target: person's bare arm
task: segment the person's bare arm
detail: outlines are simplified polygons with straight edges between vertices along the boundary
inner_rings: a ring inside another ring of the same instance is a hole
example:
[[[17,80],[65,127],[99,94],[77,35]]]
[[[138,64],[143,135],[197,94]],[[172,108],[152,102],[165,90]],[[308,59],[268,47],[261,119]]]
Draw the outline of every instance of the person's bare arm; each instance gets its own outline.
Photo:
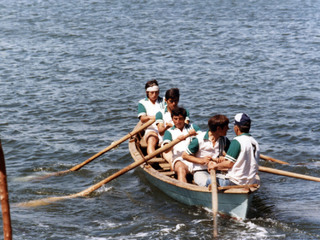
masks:
[[[213,168],[213,170],[230,169],[233,167],[234,163],[228,160],[225,160],[223,161],[219,163],[218,163],[214,161],[210,161],[208,164],[208,171],[212,170]]]
[[[203,165],[207,165],[211,159],[211,157],[210,156],[206,156],[202,158],[199,158],[192,155],[190,155],[186,152],[185,151],[182,155],[182,158],[190,162],[191,162]]]
[[[143,115],[145,116],[140,116],[140,120],[143,124],[144,123],[152,119],[155,119],[155,116],[151,116]]]
[[[158,123],[157,126],[158,130],[160,135],[163,136],[166,130],[172,127],[173,125],[169,123],[164,126],[164,123]]]
[[[189,131],[190,136],[194,136],[197,135],[197,132],[193,129]],[[179,135],[181,136],[176,137],[182,141],[184,140],[189,136],[183,135]],[[172,146],[172,148],[164,152],[166,152],[166,153],[172,150],[173,148]],[[168,143],[164,143],[164,145],[166,144]]]

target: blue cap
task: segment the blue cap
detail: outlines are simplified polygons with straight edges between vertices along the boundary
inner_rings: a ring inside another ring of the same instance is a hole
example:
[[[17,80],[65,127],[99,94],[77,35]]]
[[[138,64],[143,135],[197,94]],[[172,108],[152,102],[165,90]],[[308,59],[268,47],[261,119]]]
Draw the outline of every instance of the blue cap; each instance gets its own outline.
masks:
[[[251,119],[250,118],[247,114],[243,113],[238,113],[237,115],[236,113],[234,120],[235,118],[235,120],[234,124],[240,126],[244,125],[249,123],[249,124],[251,123]]]

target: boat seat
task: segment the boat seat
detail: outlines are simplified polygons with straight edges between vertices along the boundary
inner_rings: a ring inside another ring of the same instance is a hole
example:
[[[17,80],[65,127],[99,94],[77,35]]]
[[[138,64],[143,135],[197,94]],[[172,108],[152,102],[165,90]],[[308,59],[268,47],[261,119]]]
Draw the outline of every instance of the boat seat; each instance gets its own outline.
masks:
[[[166,170],[170,170],[171,168],[169,163],[159,163],[159,165],[162,169],[166,171]]]

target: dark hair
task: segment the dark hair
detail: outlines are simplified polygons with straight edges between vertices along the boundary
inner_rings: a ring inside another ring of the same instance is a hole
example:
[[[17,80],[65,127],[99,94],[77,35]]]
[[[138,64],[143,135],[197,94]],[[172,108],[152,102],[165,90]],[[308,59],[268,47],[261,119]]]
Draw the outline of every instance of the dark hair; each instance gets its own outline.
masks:
[[[210,131],[214,132],[218,129],[216,128],[219,127],[223,128],[224,126],[228,126],[229,122],[229,119],[224,115],[219,115],[221,114],[217,115],[216,115],[212,117],[208,120],[208,126]]]
[[[180,107],[175,107],[171,112],[171,117],[173,118],[175,116],[181,116],[179,115],[183,116],[184,120],[187,116],[187,112],[184,108]]]
[[[149,81],[145,84],[145,90],[149,87],[156,86],[154,85],[159,86],[157,80],[155,79],[153,79]]]
[[[172,88],[168,90],[167,90],[165,95],[165,99],[167,100],[172,99],[179,100],[180,94],[179,89],[177,88]]]
[[[251,120],[247,121],[241,125],[236,125],[238,126],[240,131],[243,133],[249,133],[251,125]]]

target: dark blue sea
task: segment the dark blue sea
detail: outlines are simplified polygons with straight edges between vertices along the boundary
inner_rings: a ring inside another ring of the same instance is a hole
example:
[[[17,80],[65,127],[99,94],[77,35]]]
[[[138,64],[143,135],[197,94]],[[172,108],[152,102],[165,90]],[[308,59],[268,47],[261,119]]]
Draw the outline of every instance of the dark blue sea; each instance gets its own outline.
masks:
[[[34,208],[17,208],[16,203],[53,196],[63,196],[78,192],[104,179],[132,162],[127,141],[76,172],[39,181],[30,181],[31,177],[68,169],[92,156],[131,131],[137,123],[137,105],[139,100],[145,97],[144,84],[154,78],[159,81],[161,97],[168,88],[178,87],[181,93],[180,105],[189,109],[191,121],[206,130],[207,119],[216,114],[226,114],[231,120],[237,112],[246,112],[252,119],[251,133],[259,141],[262,154],[291,163],[287,166],[260,160],[259,165],[320,177],[320,1],[208,0],[120,0],[116,1],[104,0],[0,0],[0,135],[6,161],[13,233],[14,240],[41,240],[168,239],[212,239],[212,213],[206,209],[186,206],[168,197],[147,182],[140,169],[133,170],[105,185],[88,197],[72,199]],[[241,221],[219,217],[219,239],[320,239],[320,183],[265,173],[260,173],[262,186],[254,196],[248,219]],[[231,139],[235,136],[231,127],[227,136]]]

